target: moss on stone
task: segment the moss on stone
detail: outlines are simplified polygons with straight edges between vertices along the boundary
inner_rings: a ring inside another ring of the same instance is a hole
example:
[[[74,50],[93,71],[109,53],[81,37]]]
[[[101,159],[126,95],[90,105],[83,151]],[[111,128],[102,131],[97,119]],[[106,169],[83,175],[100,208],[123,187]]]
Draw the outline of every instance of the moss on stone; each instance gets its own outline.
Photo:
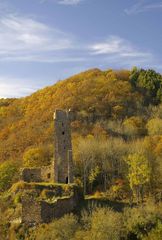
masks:
[[[47,183],[43,182],[41,183],[37,183],[33,182],[29,183],[21,181],[20,181],[14,184],[13,185],[10,190],[13,193],[18,191],[23,190],[33,189],[40,190],[40,191],[46,189],[50,190],[54,190],[58,189],[58,191],[66,192],[71,191],[76,187],[78,186],[75,184],[68,184],[52,183]]]

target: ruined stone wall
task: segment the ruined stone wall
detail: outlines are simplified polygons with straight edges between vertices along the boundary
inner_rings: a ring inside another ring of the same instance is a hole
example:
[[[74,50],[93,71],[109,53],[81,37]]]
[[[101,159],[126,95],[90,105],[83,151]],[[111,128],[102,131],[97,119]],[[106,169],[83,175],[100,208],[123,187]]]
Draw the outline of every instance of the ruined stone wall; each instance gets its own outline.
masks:
[[[55,157],[54,168],[54,174],[55,172],[54,180],[55,182],[64,183],[69,183],[73,182],[73,177],[72,168],[73,170],[72,161],[72,153],[71,134],[70,125],[69,114],[68,112],[60,110],[56,110],[54,116],[54,121],[55,141],[55,154],[54,159]]]
[[[26,182],[40,182],[42,181],[41,174],[41,168],[24,168],[23,170],[22,168],[21,175],[21,180],[25,181]]]
[[[52,166],[50,165],[51,166],[42,167],[41,170],[41,178],[43,182],[53,182],[54,176],[54,174]]]
[[[68,197],[70,198],[58,199],[55,205],[54,211],[54,215],[53,218],[59,218],[71,212],[75,209],[77,203],[75,201],[74,197]]]
[[[41,201],[41,221],[45,223],[49,223],[50,222],[54,219],[59,218],[71,212],[75,209],[76,205],[76,203],[74,197],[67,197],[69,198],[57,199],[58,200],[54,203],[49,203],[45,201]]]
[[[83,196],[83,192],[82,189],[77,186],[73,186],[73,188],[69,191],[69,195],[65,197],[64,193],[60,194],[56,191],[54,190],[59,190],[58,186],[57,185],[56,189],[50,190],[50,195],[42,195],[43,187],[42,189],[28,190],[23,194],[22,201],[22,222],[24,223],[31,224],[48,223],[57,218],[59,218],[65,215],[66,214],[73,212],[80,203],[80,202],[84,200]],[[50,187],[50,184],[49,186],[46,187]],[[41,184],[40,187],[42,187]]]
[[[22,202],[22,223],[31,224],[35,224],[42,223],[41,209],[42,209],[41,203],[38,201],[33,197],[25,195],[26,196],[23,196],[21,200]]]
[[[26,182],[53,182],[54,176],[54,174],[52,166],[50,165],[51,166],[47,166],[39,168],[26,168],[22,169],[21,176],[21,180],[25,181]]]
[[[47,202],[47,201],[35,199],[35,198],[25,196],[25,197],[22,198],[22,223],[31,224],[48,223],[55,219],[55,218],[59,218],[71,212],[75,209],[77,203],[76,202],[74,198],[75,197],[69,197],[61,199],[57,199],[56,202],[52,203]]]

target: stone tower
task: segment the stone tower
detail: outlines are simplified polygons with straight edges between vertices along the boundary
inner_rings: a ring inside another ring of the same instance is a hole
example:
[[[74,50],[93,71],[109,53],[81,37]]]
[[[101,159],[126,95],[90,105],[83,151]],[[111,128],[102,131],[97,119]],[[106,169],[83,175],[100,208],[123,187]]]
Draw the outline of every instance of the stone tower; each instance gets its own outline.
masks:
[[[54,181],[60,183],[72,183],[73,181],[73,175],[72,171],[73,167],[72,168],[73,163],[72,158],[72,148],[71,139],[70,120],[70,111],[56,110],[54,114],[54,120],[55,144],[54,163]]]

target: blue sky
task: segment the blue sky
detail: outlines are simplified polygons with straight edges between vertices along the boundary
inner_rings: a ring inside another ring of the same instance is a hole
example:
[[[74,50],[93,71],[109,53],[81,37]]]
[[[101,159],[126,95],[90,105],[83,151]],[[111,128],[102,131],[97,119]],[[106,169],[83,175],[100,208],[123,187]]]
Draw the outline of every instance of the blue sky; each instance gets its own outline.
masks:
[[[53,84],[57,81],[90,68],[96,68],[105,69],[112,68],[117,69],[126,68],[130,69],[133,65],[145,68],[153,68],[162,73],[162,30],[161,26],[162,22],[162,0],[76,0],[0,0],[0,98],[25,96],[45,86]]]

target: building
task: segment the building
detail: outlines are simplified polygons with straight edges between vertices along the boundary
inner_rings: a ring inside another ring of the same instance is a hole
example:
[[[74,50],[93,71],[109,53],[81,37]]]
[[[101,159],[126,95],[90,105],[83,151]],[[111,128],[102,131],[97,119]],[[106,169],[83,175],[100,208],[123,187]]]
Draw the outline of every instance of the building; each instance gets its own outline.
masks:
[[[70,111],[56,110],[54,114],[54,160],[51,164],[50,166],[38,168],[26,168],[22,169],[21,177],[23,181],[28,182],[45,182],[66,183],[72,183],[73,181],[73,169],[72,148],[71,138],[70,119]]]
[[[75,210],[75,209],[83,198],[83,193],[82,189],[73,183],[73,170],[72,147],[71,139],[70,118],[70,111],[56,110],[54,114],[54,160],[50,166],[38,168],[23,168],[21,176],[22,180],[26,183],[21,200],[22,204],[22,213],[21,218],[23,223],[31,225],[35,224],[52,222],[51,221],[55,218],[63,217],[62,216]]]

